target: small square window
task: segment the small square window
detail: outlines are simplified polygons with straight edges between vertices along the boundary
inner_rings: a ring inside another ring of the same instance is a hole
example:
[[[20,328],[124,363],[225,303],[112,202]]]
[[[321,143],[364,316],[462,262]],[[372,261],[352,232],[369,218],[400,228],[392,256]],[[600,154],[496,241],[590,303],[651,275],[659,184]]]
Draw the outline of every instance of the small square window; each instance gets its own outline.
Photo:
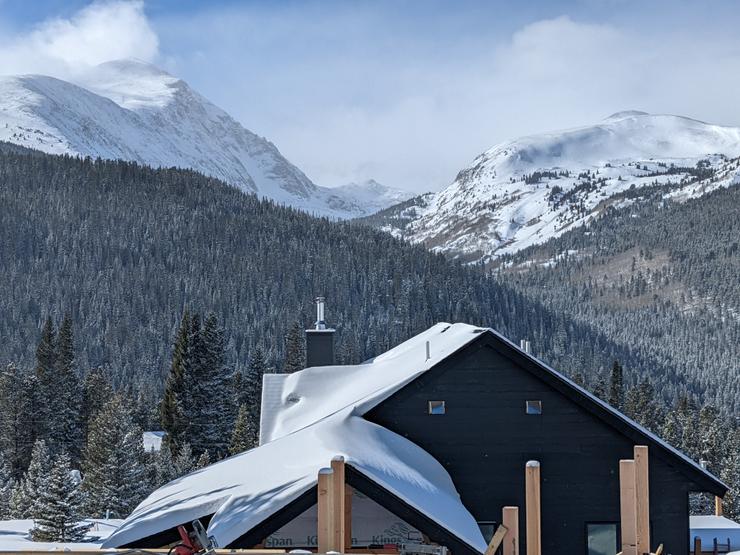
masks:
[[[539,400],[526,400],[526,414],[534,415],[538,415],[542,414],[542,402]]]
[[[433,415],[442,415],[446,413],[445,401],[428,401],[428,414]]]
[[[492,521],[480,521],[477,523],[486,543],[490,543],[490,542],[494,535],[497,528],[497,523]]]

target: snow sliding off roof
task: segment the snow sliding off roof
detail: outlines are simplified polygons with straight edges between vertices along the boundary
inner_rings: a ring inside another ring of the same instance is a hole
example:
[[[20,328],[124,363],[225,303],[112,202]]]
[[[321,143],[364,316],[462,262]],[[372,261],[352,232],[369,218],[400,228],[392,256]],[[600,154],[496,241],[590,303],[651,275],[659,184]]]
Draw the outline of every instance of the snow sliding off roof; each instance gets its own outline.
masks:
[[[105,542],[104,547],[122,546],[195,519],[214,514],[207,529],[221,547],[228,545],[316,485],[318,470],[328,465],[333,456],[342,455],[350,466],[440,525],[475,550],[484,551],[486,544],[473,517],[462,504],[448,473],[433,457],[410,441],[357,415],[352,409],[346,409],[321,421],[282,438],[215,464],[163,486],[141,503],[119,529]]]
[[[138,506],[121,527],[106,543],[106,547],[125,545],[198,518],[213,515],[207,530],[221,546],[228,545],[315,486],[319,469],[328,465],[333,456],[342,455],[350,466],[434,521],[474,549],[484,552],[486,544],[474,519],[463,505],[448,473],[433,457],[416,445],[391,431],[365,420],[361,415],[443,359],[470,342],[483,330],[467,325],[441,323],[362,365],[315,367],[284,377],[275,417],[264,423],[272,429],[262,431],[265,444],[174,481],[157,490]]]

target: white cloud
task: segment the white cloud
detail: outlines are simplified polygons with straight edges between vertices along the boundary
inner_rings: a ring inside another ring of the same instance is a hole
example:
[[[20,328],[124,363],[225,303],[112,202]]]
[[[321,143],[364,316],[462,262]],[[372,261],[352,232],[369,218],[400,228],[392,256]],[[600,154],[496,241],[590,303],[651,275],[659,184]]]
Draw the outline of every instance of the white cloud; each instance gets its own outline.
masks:
[[[6,35],[0,42],[0,74],[29,73],[43,73],[60,77],[69,77],[93,65],[113,59],[133,57],[151,61],[156,58],[158,51],[158,39],[144,12],[144,5],[142,1],[93,2],[69,18],[56,18],[45,20],[27,32]]]

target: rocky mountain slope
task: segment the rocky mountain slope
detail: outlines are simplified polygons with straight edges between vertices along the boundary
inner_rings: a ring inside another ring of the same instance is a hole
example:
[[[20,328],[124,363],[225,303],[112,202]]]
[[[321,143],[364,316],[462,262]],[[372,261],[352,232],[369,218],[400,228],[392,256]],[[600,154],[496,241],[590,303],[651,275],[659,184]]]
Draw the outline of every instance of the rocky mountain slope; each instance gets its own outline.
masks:
[[[718,187],[738,183],[737,162],[729,158],[740,155],[740,129],[709,124],[683,117],[630,111],[615,114],[599,124],[560,132],[527,137],[499,144],[477,157],[469,167],[461,171],[450,186],[438,193],[421,196],[372,216],[366,222],[461,260],[489,262],[503,254],[516,252],[531,245],[539,244],[590,221],[615,202],[618,194],[628,190],[653,185],[668,185],[667,196],[681,198],[697,197]]]
[[[365,192],[347,188],[332,189],[318,186],[282,155],[274,144],[248,130],[226,113],[189,87],[187,83],[149,64],[131,60],[119,60],[105,63],[80,76],[75,84],[43,75],[0,77],[0,139],[54,154],[70,154],[133,161],[157,167],[177,167],[190,168],[220,179],[247,192],[316,214],[337,218],[358,217],[399,201],[398,191],[377,185],[369,209]]]

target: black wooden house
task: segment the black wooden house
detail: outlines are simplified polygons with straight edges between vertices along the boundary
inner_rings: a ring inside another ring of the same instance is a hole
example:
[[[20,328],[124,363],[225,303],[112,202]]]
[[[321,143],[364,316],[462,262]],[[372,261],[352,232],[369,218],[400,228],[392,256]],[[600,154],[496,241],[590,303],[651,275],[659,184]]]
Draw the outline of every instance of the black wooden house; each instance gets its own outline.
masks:
[[[369,471],[371,464],[356,446],[343,449],[342,441],[355,445],[357,438],[341,435],[334,426],[325,445],[318,427],[343,411],[375,430],[383,430],[406,439],[412,448],[420,447],[449,474],[462,506],[483,532],[494,530],[501,518],[502,506],[525,507],[525,462],[536,459],[541,464],[541,532],[542,554],[598,555],[620,551],[620,497],[619,460],[631,458],[635,444],[649,447],[650,530],[655,544],[662,543],[666,554],[687,555],[689,551],[689,492],[706,492],[722,497],[727,487],[695,462],[492,330],[457,324],[441,324],[363,365],[310,368],[294,374],[268,376],[263,393],[262,446],[230,460],[213,474],[228,475],[228,465],[242,464],[244,476],[263,465],[269,451],[311,432],[321,445],[341,452],[348,459],[347,484],[434,541],[447,545],[455,555],[480,553],[480,544],[445,522],[444,512],[424,502]],[[144,502],[138,514],[163,515],[159,526],[140,526],[136,511],[107,546],[159,547],[174,538],[172,524],[195,517],[211,523],[208,530],[227,539],[223,546],[252,547],[312,509],[317,499],[315,480],[257,518],[248,512],[252,498],[262,499],[258,480],[242,486],[249,519],[238,532],[223,532],[223,507],[213,502],[178,506],[168,489]],[[188,486],[187,476],[178,486],[188,500],[212,496],[196,475]],[[327,349],[326,332],[322,330],[320,348]],[[526,539],[522,533],[520,553],[526,553]],[[288,462],[274,459],[275,471]],[[525,530],[524,515],[521,511],[519,530]],[[298,479],[293,476],[284,483],[296,484]],[[328,358],[324,352],[311,357]]]

